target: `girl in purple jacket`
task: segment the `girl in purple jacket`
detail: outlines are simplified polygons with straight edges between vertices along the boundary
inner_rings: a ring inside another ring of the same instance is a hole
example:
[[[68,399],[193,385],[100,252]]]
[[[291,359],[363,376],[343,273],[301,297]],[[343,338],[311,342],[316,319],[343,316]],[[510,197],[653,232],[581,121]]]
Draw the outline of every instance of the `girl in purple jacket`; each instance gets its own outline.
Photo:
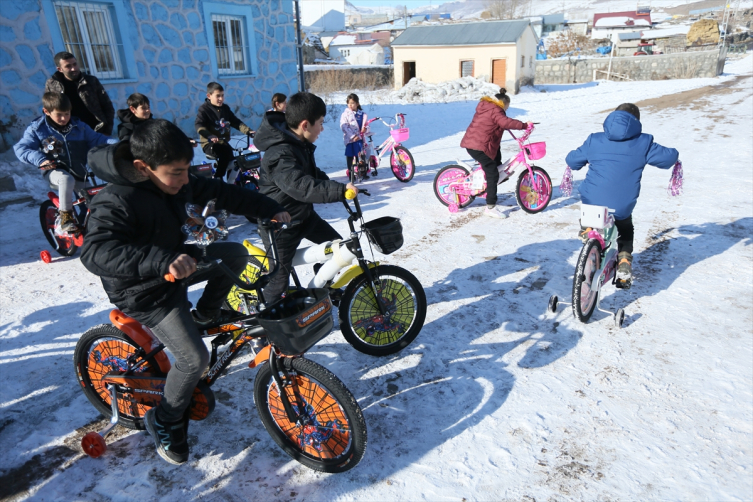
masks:
[[[525,129],[529,124],[507,117],[505,112],[509,107],[511,101],[504,88],[493,97],[482,97],[477,107],[473,118],[459,146],[466,148],[470,156],[480,163],[485,174],[487,184],[486,197],[487,207],[484,213],[489,216],[502,219],[508,216],[496,207],[497,197],[497,185],[507,179],[499,180],[499,172],[497,167],[501,162],[500,142],[504,131],[508,129],[521,130]]]
[[[352,93],[347,96],[347,106],[342,115],[340,121],[340,126],[343,133],[343,140],[345,144],[345,153],[347,165],[347,172],[349,179],[351,170],[354,169],[355,160],[363,148],[363,143],[359,134],[362,130],[365,116],[360,105],[358,96]]]

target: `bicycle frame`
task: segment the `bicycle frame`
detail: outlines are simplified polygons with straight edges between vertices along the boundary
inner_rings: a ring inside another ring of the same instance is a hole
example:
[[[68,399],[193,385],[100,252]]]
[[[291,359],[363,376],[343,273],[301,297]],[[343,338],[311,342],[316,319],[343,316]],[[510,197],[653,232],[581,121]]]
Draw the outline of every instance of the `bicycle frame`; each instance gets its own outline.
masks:
[[[364,142],[364,146],[368,145],[369,154],[373,151],[375,151],[377,155],[370,155],[376,158],[376,165],[378,166],[383,156],[389,152],[393,152],[395,148],[401,145],[401,143],[395,141],[391,134],[387,137],[382,144],[377,147],[373,147],[373,133],[364,133],[360,133],[361,138]],[[395,124],[388,123],[378,117],[368,120],[365,125],[367,126],[374,121],[379,120],[388,127],[391,131],[396,127],[403,128],[405,124],[404,114],[399,113],[395,115]],[[368,162],[371,160],[367,158],[366,161]]]

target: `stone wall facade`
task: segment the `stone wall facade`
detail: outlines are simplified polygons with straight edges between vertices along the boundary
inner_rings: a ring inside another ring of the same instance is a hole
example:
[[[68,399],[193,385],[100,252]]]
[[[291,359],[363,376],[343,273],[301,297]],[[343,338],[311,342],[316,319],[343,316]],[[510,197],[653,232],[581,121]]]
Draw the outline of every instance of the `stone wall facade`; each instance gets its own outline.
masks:
[[[195,137],[194,122],[196,111],[205,98],[207,82],[218,81],[225,87],[225,102],[252,128],[258,127],[264,111],[270,107],[272,93],[281,92],[290,95],[298,90],[298,80],[292,0],[212,0],[213,5],[221,5],[231,14],[238,8],[250,13],[253,30],[247,37],[253,74],[238,76],[217,76],[212,67],[208,39],[212,24],[205,21],[206,0],[112,0],[121,10],[115,9],[112,21],[115,29],[132,50],[132,67],[127,75],[117,80],[100,79],[111,98],[115,109],[126,108],[126,98],[135,91],[149,96],[154,117],[172,120],[191,137]],[[56,71],[52,55],[66,48],[56,46],[43,5],[45,0],[1,0],[0,18],[0,151],[4,151],[17,141],[30,121],[41,114],[41,99],[46,79]]]
[[[708,51],[646,56],[613,57],[611,64],[611,73],[625,75],[632,80],[660,80],[682,78],[714,77],[722,73],[726,50],[715,49]],[[582,83],[594,81],[594,70],[608,71],[611,58],[591,58],[589,59],[564,59],[536,61],[535,76],[535,84],[552,84]],[[606,73],[597,73],[596,80],[606,79]],[[613,76],[612,80],[623,80]]]

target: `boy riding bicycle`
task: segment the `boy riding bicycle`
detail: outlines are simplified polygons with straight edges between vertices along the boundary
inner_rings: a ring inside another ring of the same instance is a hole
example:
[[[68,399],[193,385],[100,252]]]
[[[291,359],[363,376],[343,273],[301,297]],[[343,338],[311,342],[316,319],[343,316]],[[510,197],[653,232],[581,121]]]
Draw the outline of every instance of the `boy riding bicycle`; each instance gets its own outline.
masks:
[[[313,210],[313,203],[326,203],[343,201],[346,189],[352,189],[357,195],[358,189],[350,183],[346,185],[329,179],[327,175],[317,167],[314,158],[315,142],[323,129],[326,106],[323,100],[314,94],[302,92],[289,97],[285,113],[274,111],[267,112],[256,134],[254,142],[257,148],[265,153],[261,163],[259,186],[260,192],[280,203],[291,215],[293,219],[300,220],[301,224],[277,237],[278,258],[280,262],[280,272],[271,279],[264,291],[266,302],[273,302],[286,291],[295,251],[304,238],[316,244],[343,238]],[[270,245],[266,236],[262,234],[264,245],[269,251]]]
[[[640,183],[644,167],[648,164],[664,169],[669,169],[677,162],[679,154],[676,149],[663,147],[653,141],[653,136],[642,133],[639,108],[631,103],[623,103],[609,114],[603,124],[604,132],[591,134],[581,147],[570,152],[566,158],[567,165],[575,171],[590,163],[589,171],[579,189],[583,203],[615,208],[615,225],[618,231],[618,259],[617,282],[629,286],[632,279],[632,259],[634,230],[632,214],[640,192]],[[587,235],[589,229],[584,229],[581,233]]]
[[[170,463],[181,464],[188,460],[186,411],[194,389],[210,359],[198,328],[216,323],[232,314],[219,309],[234,282],[216,268],[196,273],[196,258],[201,257],[198,247],[184,244],[186,237],[180,229],[187,219],[186,202],[204,206],[209,200],[216,199],[216,207],[232,213],[287,222],[291,219],[280,205],[265,196],[211,179],[197,178],[187,173],[194,152],[188,138],[177,126],[165,120],[154,119],[136,126],[130,140],[90,151],[89,163],[96,176],[110,183],[92,200],[86,239],[82,248],[81,261],[89,271],[99,276],[111,302],[126,314],[147,326],[175,357],[176,363],[168,374],[161,404],[146,413],[145,423],[156,444],[159,455]],[[214,243],[207,248],[207,257],[220,260],[238,275],[246,267],[248,253],[240,242]],[[206,280],[207,284],[194,312],[190,311],[186,286]],[[156,280],[169,273],[178,279],[191,279],[174,283]]]

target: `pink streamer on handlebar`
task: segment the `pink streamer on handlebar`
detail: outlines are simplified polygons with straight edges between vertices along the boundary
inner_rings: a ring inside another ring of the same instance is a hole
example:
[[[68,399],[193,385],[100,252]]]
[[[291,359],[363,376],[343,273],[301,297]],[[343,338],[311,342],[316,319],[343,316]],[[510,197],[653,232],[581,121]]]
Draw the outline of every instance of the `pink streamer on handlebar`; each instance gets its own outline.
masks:
[[[681,162],[677,161],[673,168],[672,174],[669,182],[668,191],[671,196],[677,196],[683,193],[683,167]]]
[[[565,171],[559,188],[561,192],[564,196],[568,197],[572,194],[573,186],[573,177],[571,169],[569,166],[567,166]]]

